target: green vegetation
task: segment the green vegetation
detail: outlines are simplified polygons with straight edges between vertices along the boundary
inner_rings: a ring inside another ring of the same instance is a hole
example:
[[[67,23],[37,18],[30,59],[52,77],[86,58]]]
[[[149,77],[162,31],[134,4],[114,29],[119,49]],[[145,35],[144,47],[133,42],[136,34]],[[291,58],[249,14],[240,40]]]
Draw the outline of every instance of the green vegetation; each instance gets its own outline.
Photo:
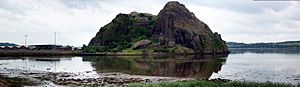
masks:
[[[224,47],[224,45],[223,41],[216,39],[213,41],[214,45],[213,43],[214,48],[221,50],[222,49],[228,49]]]
[[[96,44],[91,44],[90,42],[89,46],[84,47],[83,50],[85,52],[94,52],[111,51],[122,50],[130,48],[132,48],[133,44],[138,41],[144,39],[150,39],[151,37],[150,32],[156,20],[156,17],[152,15],[145,13],[136,13],[134,12],[130,14],[120,14],[111,22],[100,29],[95,38],[97,39],[101,39],[101,41],[95,42]],[[102,44],[97,44],[99,43],[101,43]]]
[[[112,51],[114,51],[110,49],[106,46],[89,46],[83,45],[82,50],[83,52],[87,52],[91,53],[100,52]]]
[[[130,48],[118,49],[117,48],[111,49],[107,46],[89,46],[83,45],[82,50],[83,52],[94,53],[103,53],[107,54],[108,53],[112,53],[121,52],[127,54],[142,54],[146,52],[169,52],[173,53],[175,52],[182,53],[186,53],[191,52],[192,49],[188,48],[178,44],[177,45],[173,47],[169,47],[165,45],[160,45],[158,46],[154,45],[157,43],[153,43],[155,44],[152,44],[148,47],[143,49],[140,49],[136,50],[131,47]]]
[[[300,87],[300,84],[296,85],[281,83],[263,82],[265,83],[253,82],[244,82],[234,81],[230,82],[214,81],[196,80],[190,80],[192,81],[187,81],[169,82],[151,83],[146,84],[140,83],[131,84],[127,87]]]
[[[130,54],[141,54],[147,50],[134,50],[130,49],[126,49],[122,51],[123,53]]]

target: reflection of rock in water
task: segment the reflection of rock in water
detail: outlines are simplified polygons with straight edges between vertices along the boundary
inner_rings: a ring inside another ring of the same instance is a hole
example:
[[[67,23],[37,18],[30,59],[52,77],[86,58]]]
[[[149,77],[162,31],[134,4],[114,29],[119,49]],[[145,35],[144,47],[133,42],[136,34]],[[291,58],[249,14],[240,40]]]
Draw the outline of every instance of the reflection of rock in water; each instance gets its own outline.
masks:
[[[24,58],[30,61],[55,61],[53,62],[57,61],[70,60],[72,60],[72,57],[68,56],[51,56],[47,57],[28,57]]]
[[[226,61],[226,59],[227,55],[223,55],[221,56],[183,56],[163,57],[159,58],[155,57],[146,57],[148,58],[142,57],[133,58],[127,57],[128,58],[122,57],[110,57],[106,56],[98,57],[83,57],[84,62],[85,61],[91,61],[98,72],[102,73],[103,72],[118,72],[131,74],[138,75],[162,76],[175,77],[180,77],[199,78],[197,79],[205,78],[209,78],[212,74],[213,72],[217,72],[221,69],[222,63]]]
[[[60,61],[60,59],[58,58],[37,58],[34,60],[39,61]]]

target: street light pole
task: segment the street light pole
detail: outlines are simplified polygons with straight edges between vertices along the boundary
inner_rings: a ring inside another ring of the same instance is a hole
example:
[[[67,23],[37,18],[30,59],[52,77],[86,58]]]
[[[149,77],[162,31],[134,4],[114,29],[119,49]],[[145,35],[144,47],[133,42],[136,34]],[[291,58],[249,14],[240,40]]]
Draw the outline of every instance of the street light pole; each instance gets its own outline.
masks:
[[[25,46],[27,46],[27,35],[23,36],[25,37]]]
[[[54,45],[56,45],[56,32],[54,32]]]

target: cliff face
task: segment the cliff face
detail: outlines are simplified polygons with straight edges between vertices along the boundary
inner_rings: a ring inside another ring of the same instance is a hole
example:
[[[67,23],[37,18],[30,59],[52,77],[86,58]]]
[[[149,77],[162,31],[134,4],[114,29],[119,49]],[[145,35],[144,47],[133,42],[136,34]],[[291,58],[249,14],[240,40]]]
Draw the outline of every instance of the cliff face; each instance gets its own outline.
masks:
[[[174,1],[172,1],[167,3],[158,15],[158,18],[152,30],[152,36],[159,39],[159,43],[163,44],[161,45],[166,45],[170,47],[174,46],[177,44],[179,44],[192,49],[196,52],[204,53],[219,52],[226,52],[228,51],[227,47],[225,43],[221,38],[220,34],[216,33],[213,33],[208,26],[208,25],[196,18],[196,16],[191,12],[182,4],[179,4],[181,3]]]
[[[95,37],[90,41],[89,46],[104,46],[109,49],[120,49],[120,50],[124,49],[133,48],[133,45],[142,40],[150,40],[153,42],[147,47],[142,47],[145,48],[154,50],[162,47],[165,49],[170,48],[174,52],[184,52],[207,53],[225,53],[229,52],[225,43],[226,42],[221,39],[221,35],[217,33],[213,33],[208,26],[208,25],[201,21],[181,3],[174,1],[172,1],[167,3],[157,16],[152,15],[150,14],[133,12],[129,14],[120,14],[108,24],[101,28]]]

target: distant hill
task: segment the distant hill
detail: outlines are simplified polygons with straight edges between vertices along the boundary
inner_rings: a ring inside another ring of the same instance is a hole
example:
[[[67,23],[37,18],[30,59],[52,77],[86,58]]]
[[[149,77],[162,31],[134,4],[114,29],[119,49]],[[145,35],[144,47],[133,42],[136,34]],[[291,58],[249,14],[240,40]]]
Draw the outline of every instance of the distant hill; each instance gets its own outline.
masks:
[[[18,45],[13,43],[9,43],[5,42],[6,43],[0,42],[0,46],[16,46]]]
[[[248,43],[250,44],[235,42],[227,42],[227,46],[230,48],[300,48],[300,41],[286,41],[284,42],[278,42],[262,43]]]

